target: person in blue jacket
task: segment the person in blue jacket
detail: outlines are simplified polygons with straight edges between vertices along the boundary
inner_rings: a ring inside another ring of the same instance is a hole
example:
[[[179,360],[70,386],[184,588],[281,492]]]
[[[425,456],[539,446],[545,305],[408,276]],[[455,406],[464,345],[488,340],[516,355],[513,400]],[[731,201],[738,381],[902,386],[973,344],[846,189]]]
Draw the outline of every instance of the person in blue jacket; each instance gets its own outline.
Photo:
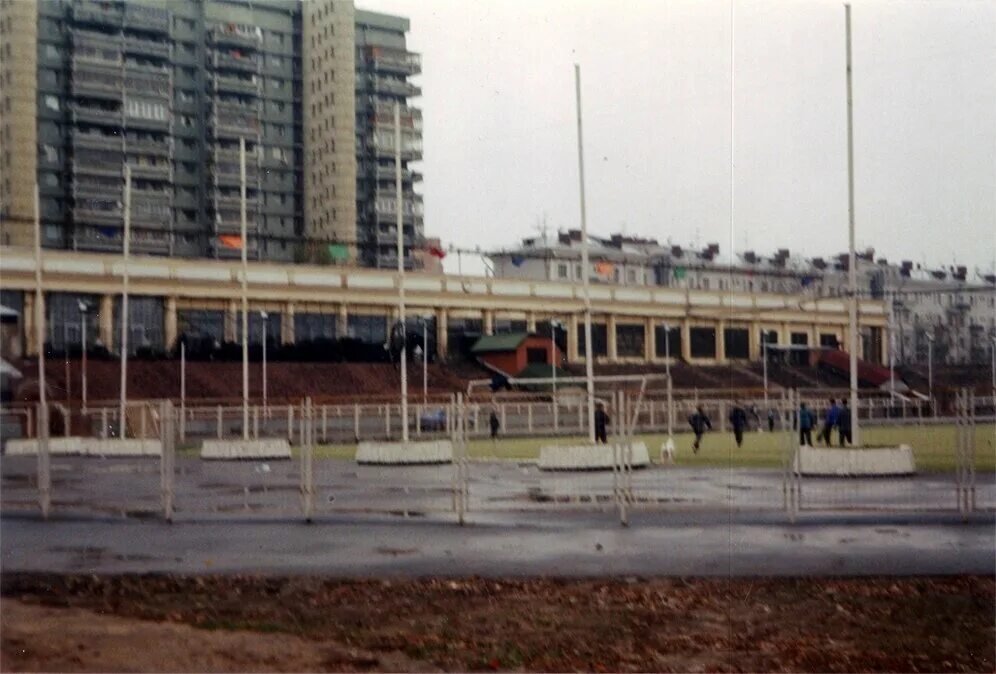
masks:
[[[812,413],[807,407],[806,403],[801,403],[798,415],[798,421],[800,436],[800,445],[804,445],[813,446],[812,435],[812,430],[815,423],[815,419]]]
[[[839,421],[840,410],[835,399],[830,399],[830,407],[826,414],[823,428],[820,436],[828,448],[831,444],[831,435],[832,429],[838,425]]]

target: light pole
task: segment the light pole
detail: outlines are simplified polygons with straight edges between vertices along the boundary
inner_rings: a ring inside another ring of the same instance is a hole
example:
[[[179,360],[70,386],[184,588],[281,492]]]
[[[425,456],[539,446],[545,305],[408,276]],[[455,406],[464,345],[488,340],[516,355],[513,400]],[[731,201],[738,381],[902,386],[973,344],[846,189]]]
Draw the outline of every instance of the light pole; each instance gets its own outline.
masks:
[[[428,351],[427,333],[428,323],[428,318],[424,316],[420,316],[419,319],[422,324],[423,332],[422,352],[423,368],[423,406],[427,405],[427,373]]]
[[[266,417],[268,409],[267,366],[267,339],[268,317],[267,312],[261,310],[259,315],[262,323],[262,387],[263,409],[264,417]]]
[[[933,397],[933,351],[934,337],[932,333],[927,333],[926,337],[928,344],[928,397],[931,408],[932,415],[936,417],[936,412],[934,408]]]
[[[767,337],[766,333],[762,330],[761,338],[763,365],[763,381],[764,403],[765,413],[766,415],[769,408],[768,371],[768,364]]]
[[[669,323],[664,323],[665,335],[665,368],[667,379],[667,424],[668,438],[673,441],[673,424],[672,401],[672,384],[670,368],[671,361],[670,350],[670,335],[671,327]]]
[[[557,392],[556,385],[557,355],[556,336],[556,329],[562,326],[556,319],[551,318],[550,322],[551,340],[551,362],[552,368],[551,372],[552,378],[552,394],[554,405],[556,405],[556,396]]]
[[[82,301],[78,301],[78,306],[80,314],[81,328],[81,398],[82,412],[86,413],[88,392],[87,371],[87,316],[88,308],[87,304]]]

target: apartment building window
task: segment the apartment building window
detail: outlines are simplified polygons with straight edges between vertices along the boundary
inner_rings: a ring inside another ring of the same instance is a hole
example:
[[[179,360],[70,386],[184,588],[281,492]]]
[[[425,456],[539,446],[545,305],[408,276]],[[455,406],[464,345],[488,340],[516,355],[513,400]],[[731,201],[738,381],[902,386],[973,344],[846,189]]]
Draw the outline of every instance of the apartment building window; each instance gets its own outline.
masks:
[[[44,155],[46,161],[51,162],[58,162],[58,151],[55,147],[51,145],[46,144],[42,146],[42,151]]]
[[[567,264],[558,264],[558,278],[563,279],[567,277]]]
[[[59,101],[58,97],[51,95],[45,95],[44,102],[46,107],[57,112],[60,108]]]

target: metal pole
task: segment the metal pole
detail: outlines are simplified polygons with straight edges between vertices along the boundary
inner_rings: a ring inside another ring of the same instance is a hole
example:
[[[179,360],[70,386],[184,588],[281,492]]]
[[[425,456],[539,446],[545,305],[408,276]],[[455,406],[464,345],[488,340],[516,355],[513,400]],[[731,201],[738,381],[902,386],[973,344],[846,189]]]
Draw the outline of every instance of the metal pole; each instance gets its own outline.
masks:
[[[403,202],[402,184],[400,103],[395,102],[394,109],[395,135],[395,169],[397,241],[397,257],[399,300],[399,318],[403,340],[400,365],[401,373],[401,398],[402,440],[406,445],[409,439],[408,430],[407,356],[407,339],[405,301],[404,273]]]
[[[850,300],[849,305],[849,329],[850,351],[849,358],[850,380],[850,403],[852,411],[852,445],[861,446],[859,430],[857,352],[858,345],[857,304],[857,282],[855,244],[853,128],[852,60],[851,49],[851,4],[845,4],[846,54],[847,127],[848,204],[849,260],[848,271]]]
[[[49,420],[47,403],[44,348],[45,331],[44,327],[45,313],[43,307],[40,207],[39,189],[36,181],[34,198],[35,216],[34,249],[35,263],[35,324],[38,355],[39,403],[36,434],[38,443],[37,468],[40,507],[43,518],[47,518],[51,503],[51,488],[49,442]]]
[[[185,410],[186,388],[186,376],[185,341],[181,341],[180,346],[181,363],[180,382],[180,409],[181,417],[180,421],[181,435],[181,439],[185,439]]]
[[[933,335],[929,334],[926,336],[928,344],[928,397],[931,410],[932,416],[936,416],[936,410],[934,409],[933,394],[933,345],[934,339]]]
[[[121,311],[120,381],[119,424],[119,438],[123,439],[127,436],[126,421],[127,378],[128,335],[129,331],[129,271],[130,237],[131,176],[131,168],[126,163],[125,168],[124,221],[124,231],[123,252],[124,260],[122,306]]]
[[[247,294],[248,290],[247,271],[247,199],[246,174],[245,137],[240,137],[240,221],[242,274],[241,285],[242,307],[242,372],[243,404],[243,440],[249,440],[248,346],[248,303]]]
[[[427,330],[427,320],[423,317],[422,321],[423,325],[423,405],[427,404],[427,371],[428,353]]]
[[[767,414],[769,407],[768,365],[768,358],[767,347],[768,347],[765,334],[762,330],[762,346],[763,368],[763,381],[765,414]]]
[[[551,375],[553,380],[552,385],[552,396],[555,405],[556,403],[556,369],[557,361],[556,354],[555,329],[558,323],[552,318],[550,322],[551,332],[551,358],[552,368]]]
[[[580,200],[582,273],[585,314],[585,343],[586,381],[588,412],[588,430],[589,442],[595,444],[594,411],[594,383],[592,342],[591,304],[589,282],[589,262],[587,232],[583,151],[582,117],[580,71],[580,66],[575,63],[576,106],[577,110],[577,128]]]
[[[88,394],[87,369],[87,309],[86,305],[80,302],[81,322],[81,383],[81,397],[82,411],[86,413]]]
[[[262,393],[264,418],[266,417],[268,408],[267,375],[267,337],[268,315],[265,311],[261,311],[260,314],[262,325]]]
[[[889,299],[888,328],[889,336],[889,359],[890,381],[890,401],[892,406],[895,407],[895,363],[894,314],[894,296],[890,292]]]
[[[671,359],[670,352],[670,331],[671,327],[669,323],[664,323],[665,335],[665,367],[667,379],[667,426],[668,438],[673,440],[673,416],[672,412],[673,400],[673,389],[670,368]]]

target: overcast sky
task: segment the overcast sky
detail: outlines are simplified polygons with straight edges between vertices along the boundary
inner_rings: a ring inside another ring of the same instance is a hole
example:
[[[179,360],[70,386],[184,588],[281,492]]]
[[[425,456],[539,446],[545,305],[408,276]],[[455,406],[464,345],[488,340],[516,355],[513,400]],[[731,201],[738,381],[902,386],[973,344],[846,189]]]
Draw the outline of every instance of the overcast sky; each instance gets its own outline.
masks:
[[[828,255],[847,250],[847,206],[844,8],[839,1],[492,0],[357,0],[357,7],[410,17],[409,48],[423,54],[422,97],[415,103],[424,110],[425,231],[459,247],[488,249],[512,246],[535,231],[544,214],[551,231],[580,226],[573,63],[581,65],[589,231],[604,235],[619,231],[685,244],[719,242],[724,253],[748,247],[764,254],[783,246],[806,255]],[[892,260],[909,259],[933,266],[959,263],[991,269],[996,259],[996,2],[990,0],[913,2],[856,0],[852,8],[857,241]],[[481,268],[464,256],[464,271]],[[455,271],[456,256],[449,256],[446,268]]]

